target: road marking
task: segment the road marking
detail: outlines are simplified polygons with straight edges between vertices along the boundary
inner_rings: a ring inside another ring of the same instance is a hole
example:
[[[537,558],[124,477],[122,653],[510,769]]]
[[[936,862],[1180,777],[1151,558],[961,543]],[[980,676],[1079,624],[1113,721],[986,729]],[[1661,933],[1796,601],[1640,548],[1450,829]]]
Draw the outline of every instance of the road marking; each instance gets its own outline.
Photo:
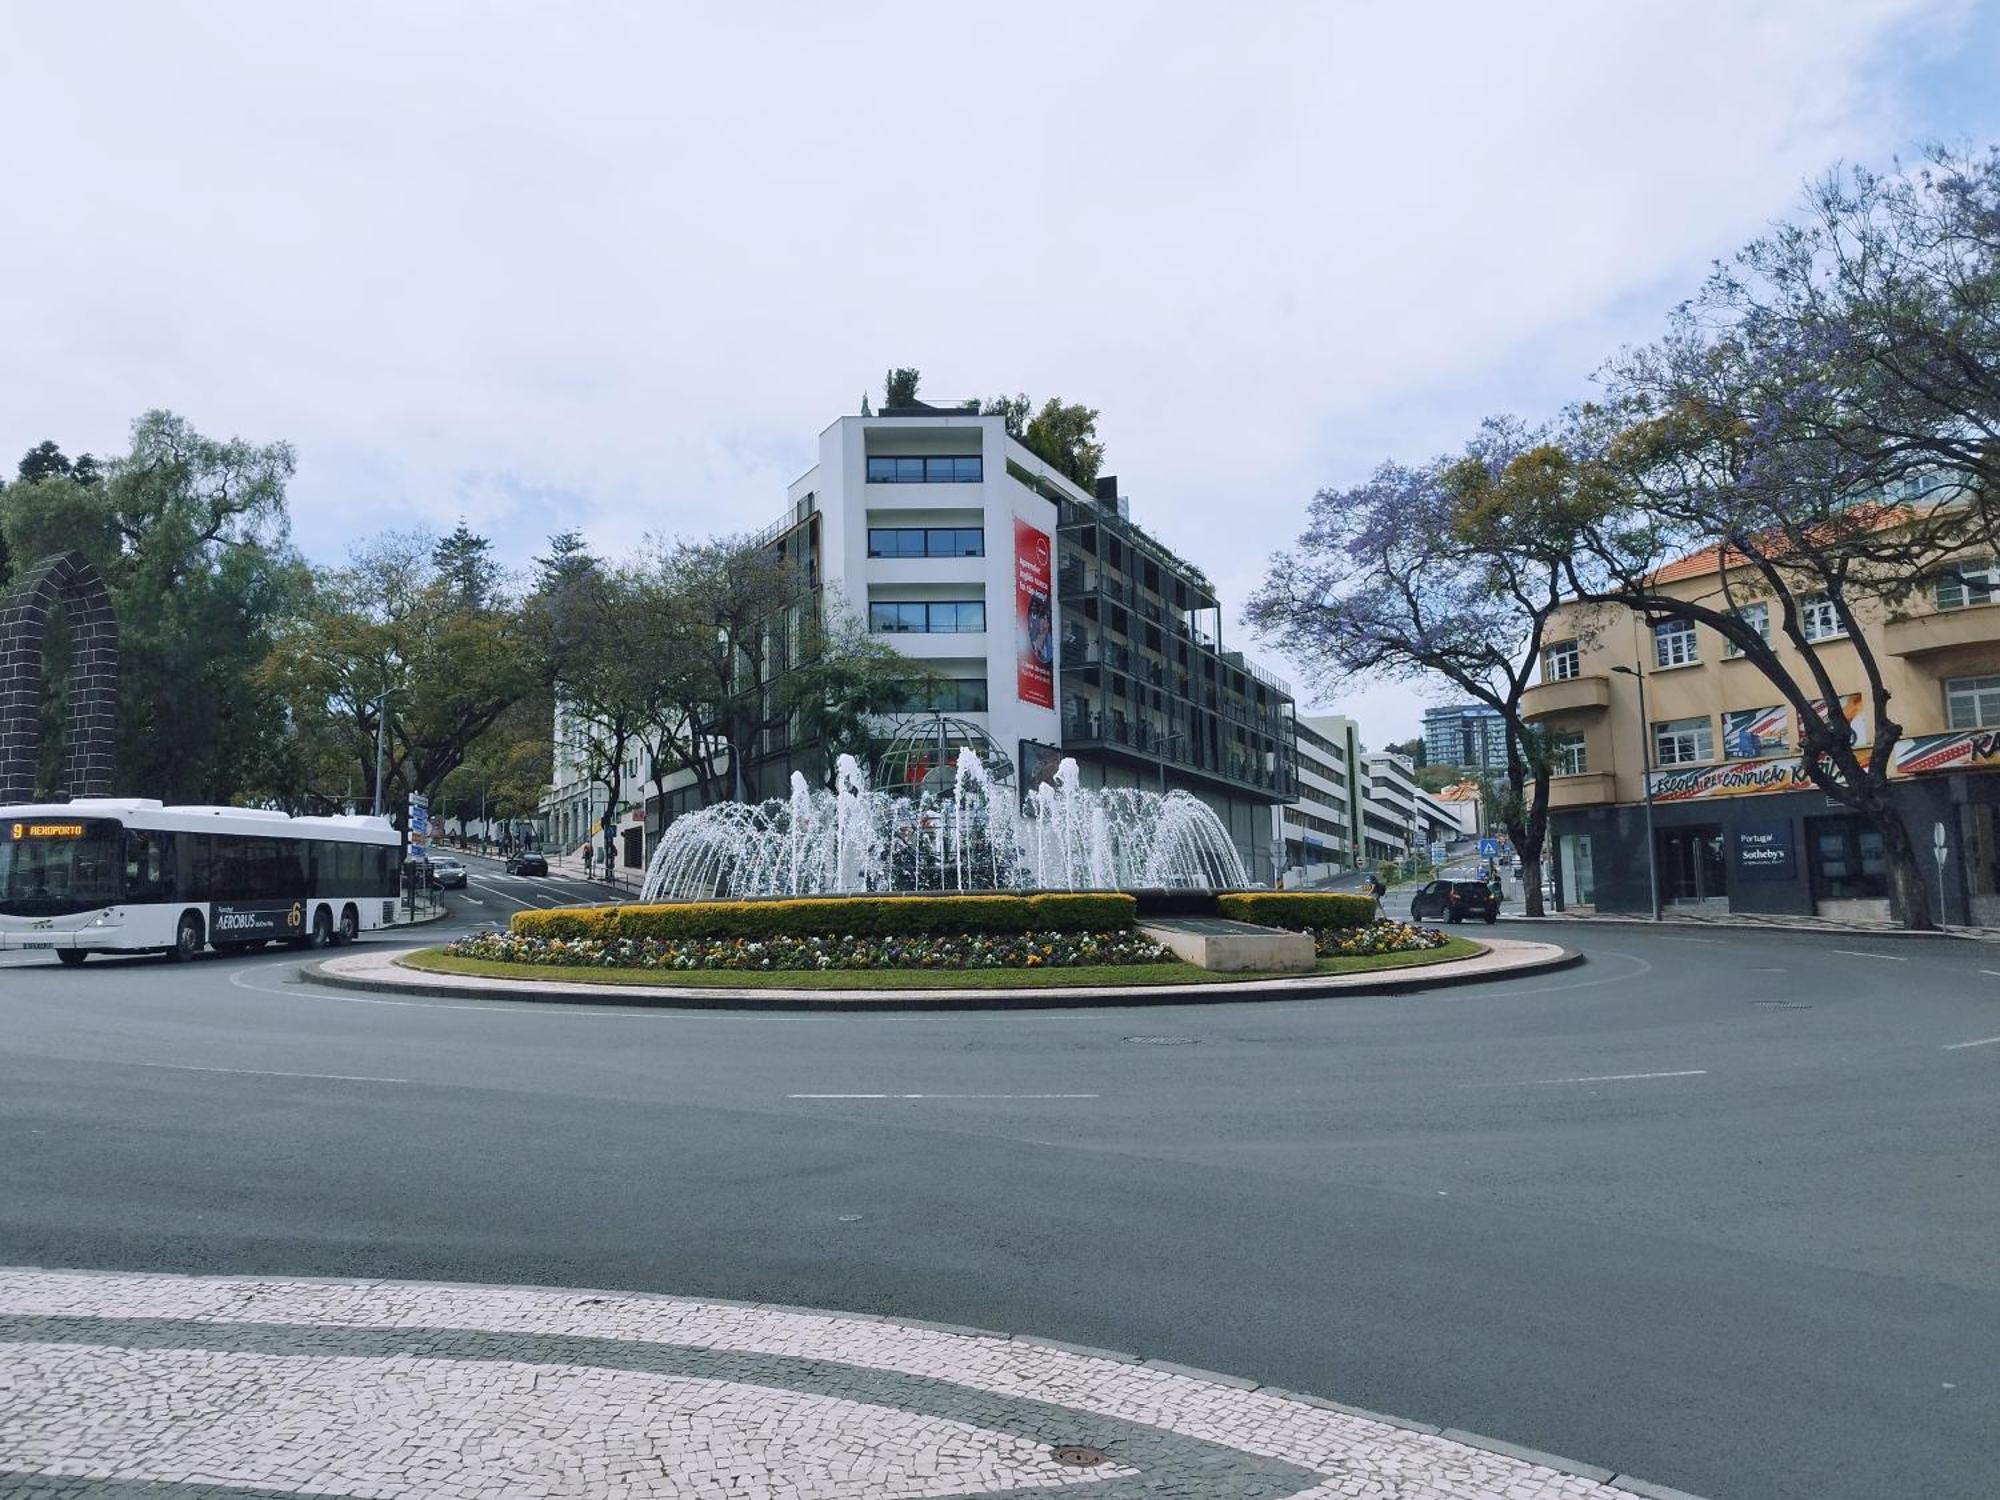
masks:
[[[1101,1098],[1095,1093],[797,1093],[785,1096],[794,1100],[1076,1100]]]
[[[1527,1081],[1525,1086],[1574,1084],[1616,1081],[1631,1081],[1698,1076],[1705,1076],[1708,1070],[1681,1070],[1665,1072],[1641,1073],[1618,1075],[1600,1075]]]
[[[1995,977],[2000,977],[2000,971],[1980,969],[1978,972],[1984,975]]]
[[[1674,935],[1661,934],[1659,940],[1695,943],[1713,945],[1720,944],[1722,940],[1673,934]]]
[[[495,888],[483,882],[478,882],[477,887],[483,890],[487,890],[489,894],[522,907],[531,907],[533,903],[521,900]]]
[[[298,980],[282,988],[247,983],[238,976],[263,970],[259,965],[232,971],[227,980],[235,988],[296,1000],[454,1011],[477,1011],[535,1017],[577,1016],[627,1020],[716,1022],[785,1019],[777,1015],[692,1013],[650,1009],[595,1010],[554,1002],[516,1002],[504,1004],[484,1004],[436,1000],[402,1000],[352,994],[335,994]]]
[[[408,1084],[409,1079],[361,1075],[334,1075],[330,1074],[211,1066],[184,1065],[141,1062],[130,1065],[156,1069],[207,1073],[366,1082],[389,1084]]]
[[[1943,1050],[1958,1050],[1989,1045],[2000,1044],[2000,1036],[1953,1044],[1946,1045]]]
[[[1827,951],[1837,954],[1889,961],[1902,962],[1908,961],[1907,956],[1882,954],[1858,950],[1846,950],[1834,949]]]

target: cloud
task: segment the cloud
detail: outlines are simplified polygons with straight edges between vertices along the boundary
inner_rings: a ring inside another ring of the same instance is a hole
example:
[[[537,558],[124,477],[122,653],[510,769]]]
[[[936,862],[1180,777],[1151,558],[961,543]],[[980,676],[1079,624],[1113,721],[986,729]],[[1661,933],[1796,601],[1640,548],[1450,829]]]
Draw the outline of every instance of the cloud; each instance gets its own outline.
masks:
[[[755,528],[777,515],[819,432],[895,364],[917,364],[935,394],[1054,393],[1100,406],[1111,459],[1142,518],[1242,599],[1317,487],[1455,442],[1488,409],[1540,412],[1568,397],[1618,341],[1646,336],[1705,266],[1787,207],[1801,179],[1841,156],[1881,162],[1931,121],[1909,80],[1956,45],[1970,12],[1927,1],[1236,7],[1112,4],[963,8],[398,5],[33,8],[9,19],[16,67],[1,102],[0,318],[16,356],[0,368],[0,443],[115,448],[137,410],[172,405],[205,429],[298,444],[297,535],[318,556],[338,556],[352,531],[467,518],[519,564],[564,525],[612,551],[640,533]],[[1401,688],[1348,700],[1397,739],[1419,712]]]

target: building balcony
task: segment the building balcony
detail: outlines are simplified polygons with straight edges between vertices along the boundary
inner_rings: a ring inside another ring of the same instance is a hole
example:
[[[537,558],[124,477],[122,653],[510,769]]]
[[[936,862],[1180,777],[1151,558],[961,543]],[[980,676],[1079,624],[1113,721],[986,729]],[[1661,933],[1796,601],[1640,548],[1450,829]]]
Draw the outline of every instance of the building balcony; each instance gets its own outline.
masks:
[[[2000,609],[1976,606],[1966,608],[1925,614],[1889,623],[1884,630],[1884,647],[1888,654],[1906,658],[1919,658],[1969,647],[1991,647],[2000,642]]]
[[[1615,779],[1609,771],[1565,776],[1551,777],[1549,797],[1551,809],[1607,804],[1615,801]]]
[[[1609,707],[1610,697],[1609,677],[1604,675],[1589,675],[1538,684],[1526,690],[1521,699],[1521,712],[1524,720],[1531,721],[1559,712],[1603,709]]]

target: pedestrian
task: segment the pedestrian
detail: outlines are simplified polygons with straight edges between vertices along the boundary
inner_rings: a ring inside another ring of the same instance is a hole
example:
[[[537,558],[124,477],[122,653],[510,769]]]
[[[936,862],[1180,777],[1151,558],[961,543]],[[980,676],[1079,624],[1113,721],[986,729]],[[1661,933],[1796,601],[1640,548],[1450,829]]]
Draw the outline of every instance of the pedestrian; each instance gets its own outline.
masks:
[[[594,856],[594,849],[590,843],[586,842],[582,850],[582,854],[586,880],[591,879]]]
[[[1378,919],[1383,915],[1382,908],[1382,903],[1386,893],[1386,887],[1380,877],[1379,873],[1372,873],[1369,878],[1367,888],[1375,904],[1375,915]]]

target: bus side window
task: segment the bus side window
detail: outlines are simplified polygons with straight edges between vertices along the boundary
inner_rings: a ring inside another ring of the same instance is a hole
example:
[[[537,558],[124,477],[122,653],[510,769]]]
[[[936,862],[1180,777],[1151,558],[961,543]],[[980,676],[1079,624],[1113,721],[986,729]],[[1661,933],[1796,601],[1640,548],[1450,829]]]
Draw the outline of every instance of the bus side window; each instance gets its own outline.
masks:
[[[125,834],[124,899],[130,902],[152,902],[173,899],[171,836],[162,832],[128,829]]]

